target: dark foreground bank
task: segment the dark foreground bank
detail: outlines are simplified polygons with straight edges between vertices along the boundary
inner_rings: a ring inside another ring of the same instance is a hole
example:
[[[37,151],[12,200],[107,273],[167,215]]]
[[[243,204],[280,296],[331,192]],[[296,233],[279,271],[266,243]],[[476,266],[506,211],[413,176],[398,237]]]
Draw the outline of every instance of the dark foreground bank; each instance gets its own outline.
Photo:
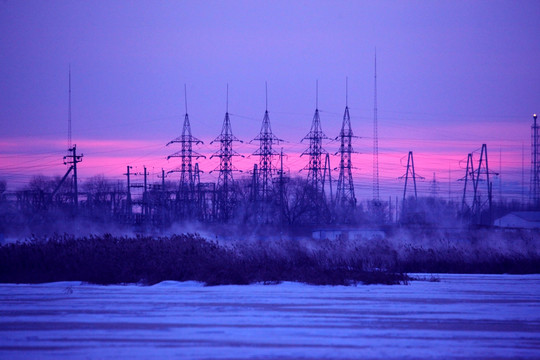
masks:
[[[82,237],[67,235],[33,239],[0,247],[0,283],[37,283],[61,281],[80,281],[99,284],[141,283],[154,284],[165,280],[198,281],[209,285],[232,284],[271,283],[289,281],[320,285],[381,284],[405,283],[410,280],[406,273],[446,273],[523,274],[540,273],[540,255],[536,234],[503,234],[487,230],[449,235],[442,233],[398,233],[388,238],[369,241],[335,240],[274,240],[213,242],[194,234],[175,235],[168,237],[139,236],[135,237],[121,237],[109,235]]]
[[[81,281],[99,284],[138,283],[153,284],[166,280],[186,281],[190,280],[203,282],[207,285],[266,283],[277,283],[283,281],[290,281],[321,285],[380,284],[397,284],[407,282],[408,276],[392,271],[365,267],[361,260],[346,256],[332,258],[330,253],[331,243],[323,242],[315,249],[297,241],[236,243],[225,246],[205,239],[197,235],[188,234],[168,237],[114,237],[110,235],[77,238],[66,235],[43,239],[34,239],[25,242],[0,246],[0,283],[37,283],[61,281]]]

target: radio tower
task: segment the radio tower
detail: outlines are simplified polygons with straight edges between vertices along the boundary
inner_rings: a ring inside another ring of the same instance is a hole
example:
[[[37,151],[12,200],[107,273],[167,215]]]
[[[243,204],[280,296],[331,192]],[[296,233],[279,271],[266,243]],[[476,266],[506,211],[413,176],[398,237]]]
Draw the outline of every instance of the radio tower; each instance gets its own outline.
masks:
[[[272,194],[272,173],[276,170],[272,163],[273,156],[280,155],[271,146],[275,144],[279,144],[282,140],[278,138],[272,133],[268,111],[268,106],[267,85],[265,82],[266,98],[266,107],[260,133],[253,141],[259,141],[259,149],[252,154],[259,156],[258,176],[254,178],[258,181],[256,188],[259,190],[254,193],[256,199],[260,199],[263,201],[267,201],[271,199]]]
[[[328,137],[323,133],[320,120],[318,106],[318,83],[317,81],[316,98],[316,108],[312,123],[310,132],[301,141],[310,140],[310,147],[300,155],[302,156],[309,155],[309,163],[304,168],[304,170],[308,170],[308,182],[316,192],[322,194],[324,199],[324,168],[322,155],[327,153],[322,147],[322,139],[328,139]]]
[[[374,79],[374,111],[373,134],[373,201],[378,202],[380,198],[379,187],[379,167],[378,144],[378,125],[377,92],[377,64],[376,49],[375,54]]]
[[[220,142],[220,150],[211,156],[211,158],[218,157],[220,158],[220,166],[215,170],[219,170],[219,174],[217,188],[217,217],[223,221],[226,221],[230,219],[234,205],[235,200],[234,183],[232,172],[235,171],[239,171],[232,166],[232,156],[242,156],[234,151],[232,145],[234,141],[243,142],[232,134],[232,130],[228,110],[228,84],[227,87],[227,98],[226,111],[221,134],[209,144]]]
[[[338,206],[355,208],[357,200],[355,196],[353,179],[352,174],[352,160],[351,156],[353,152],[352,143],[353,133],[351,127],[348,103],[348,78],[346,81],[346,105],[340,134],[336,139],[340,139],[340,150],[334,155],[340,154],[340,158],[339,175],[336,194],[336,203]]]
[[[535,113],[533,116],[533,123],[531,127],[531,191],[531,204],[534,209],[540,209],[540,160],[539,127],[537,121],[537,116]]]
[[[72,131],[71,126],[72,128],[71,109],[71,67],[69,64],[69,91],[68,110],[68,148],[69,150],[72,146]]]
[[[166,144],[168,146],[174,143],[181,143],[181,150],[172,154],[167,157],[167,160],[173,157],[181,157],[181,167],[170,171],[167,173],[177,172],[181,172],[179,187],[179,196],[177,197],[177,201],[181,201],[183,205],[188,206],[192,204],[195,199],[195,178],[193,164],[193,159],[197,159],[205,156],[193,151],[193,144],[202,144],[203,142],[192,135],[188,113],[187,102],[187,96],[186,85],[184,85],[185,95],[185,113],[183,127],[181,136],[180,136]],[[187,214],[187,211],[182,211],[186,214]]]
[[[65,180],[71,171],[73,171],[72,182],[73,180],[73,204],[75,209],[79,208],[78,207],[78,186],[77,163],[82,161],[83,154],[77,155],[76,149],[76,145],[72,144],[71,107],[71,68],[69,65],[69,74],[68,79],[69,83],[68,88],[68,132],[68,155],[63,157],[64,163],[66,165],[70,165],[70,167],[57,187],[53,192],[53,197]]]
[[[377,49],[375,49],[375,81],[373,103],[373,200],[377,202],[379,201],[379,136],[378,132],[377,115]]]

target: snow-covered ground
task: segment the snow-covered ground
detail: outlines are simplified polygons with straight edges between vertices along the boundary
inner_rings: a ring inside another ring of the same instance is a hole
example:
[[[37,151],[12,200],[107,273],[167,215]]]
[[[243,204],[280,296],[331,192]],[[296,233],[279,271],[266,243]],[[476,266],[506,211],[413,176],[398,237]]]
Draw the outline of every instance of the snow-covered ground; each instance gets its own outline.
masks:
[[[314,286],[295,284],[205,287],[197,283],[164,282],[154,286],[103,286],[74,283],[55,283],[36,285],[0,284],[0,359],[86,358],[105,359],[129,358],[268,359],[330,358],[334,359],[451,358],[467,359],[540,358],[540,275],[440,275],[441,282],[414,281],[409,285],[388,286],[378,285],[350,287]]]

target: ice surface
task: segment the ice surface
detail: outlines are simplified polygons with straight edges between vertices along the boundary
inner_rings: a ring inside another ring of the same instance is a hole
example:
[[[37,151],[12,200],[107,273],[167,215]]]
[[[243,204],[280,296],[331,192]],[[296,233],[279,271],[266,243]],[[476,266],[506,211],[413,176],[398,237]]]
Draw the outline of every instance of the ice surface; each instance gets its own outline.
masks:
[[[274,285],[226,286],[206,287],[194,282],[179,283],[168,281],[152,286],[124,285],[104,286],[67,282],[33,285],[0,284],[0,359],[30,359],[90,358],[101,359],[134,358],[242,359],[253,358],[300,359],[321,358],[344,359],[440,358],[449,359],[540,358],[540,275],[440,275],[441,282],[414,281],[409,285],[394,286],[376,285],[351,287],[337,286],[315,286],[293,283]]]

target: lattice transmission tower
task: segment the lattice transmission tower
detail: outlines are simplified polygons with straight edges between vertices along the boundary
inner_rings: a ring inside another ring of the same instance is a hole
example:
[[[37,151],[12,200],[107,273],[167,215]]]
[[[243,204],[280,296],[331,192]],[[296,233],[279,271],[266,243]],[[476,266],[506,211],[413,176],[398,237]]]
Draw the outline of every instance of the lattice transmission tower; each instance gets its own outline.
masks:
[[[470,218],[471,222],[477,224],[484,224],[491,225],[492,221],[492,183],[490,179],[490,175],[498,175],[498,173],[490,171],[489,167],[488,158],[487,145],[483,144],[480,150],[480,157],[478,161],[478,165],[475,164],[473,156],[474,153],[468,153],[467,160],[466,173],[464,178],[459,180],[464,181],[464,186],[461,210],[462,215]],[[467,196],[472,190],[472,203],[467,198],[471,196]],[[485,191],[479,186],[481,182],[485,184]],[[467,187],[468,183],[472,183],[471,186]]]
[[[340,140],[340,149],[335,155],[340,154],[339,174],[336,193],[336,204],[343,208],[349,207],[355,209],[357,201],[355,195],[353,178],[352,173],[352,153],[354,153],[352,145],[352,139],[354,136],[351,127],[350,117],[348,105],[348,79],[346,82],[346,105],[342,123],[342,127],[339,136],[335,138]]]
[[[417,184],[416,179],[425,179],[425,178],[417,174],[415,170],[413,152],[409,151],[407,159],[406,172],[400,179],[405,179],[405,182],[402,202],[405,203],[407,194],[407,186],[409,177],[411,177],[413,182],[414,188],[414,198],[416,201],[418,197],[417,194]]]
[[[320,223],[323,219],[322,215],[328,215],[328,205],[326,200],[325,189],[326,177],[328,176],[331,193],[332,189],[330,173],[330,163],[329,155],[326,150],[321,146],[324,139],[329,139],[322,130],[318,106],[318,83],[317,81],[316,102],[316,109],[314,114],[310,131],[301,141],[309,140],[309,148],[304,151],[300,156],[309,155],[309,162],[302,170],[308,170],[307,183],[308,181],[308,190],[312,192],[310,196],[311,206],[310,212],[311,222]],[[333,201],[332,194],[330,194],[331,201]]]
[[[217,213],[217,218],[223,221],[230,220],[236,200],[233,175],[233,171],[240,171],[233,167],[232,160],[233,156],[242,156],[233,150],[233,142],[243,142],[233,135],[228,110],[228,85],[227,88],[227,99],[226,112],[222,128],[221,134],[209,144],[220,142],[220,150],[211,156],[211,158],[217,157],[220,158],[220,166],[213,171],[219,171],[217,190],[217,205],[216,209]]]
[[[309,162],[304,168],[304,170],[308,170],[308,175],[307,179],[309,184],[316,192],[324,195],[324,187],[325,165],[323,162],[323,155],[328,153],[322,147],[323,139],[329,139],[323,132],[322,130],[318,106],[318,85],[317,83],[316,105],[316,109],[314,114],[310,131],[301,141],[309,140],[309,148],[304,151],[300,156],[309,155]]]
[[[177,203],[179,203],[180,211],[182,215],[194,214],[191,210],[196,199],[196,180],[200,177],[194,172],[198,171],[198,167],[194,167],[193,159],[204,158],[206,157],[193,150],[193,146],[204,143],[192,135],[187,104],[187,94],[186,87],[184,84],[185,96],[185,113],[182,132],[182,135],[167,143],[167,146],[177,143],[181,144],[181,150],[174,153],[168,156],[167,160],[173,157],[177,157],[181,158],[181,167],[168,171],[168,173],[178,172],[181,173],[177,197]]]
[[[273,149],[273,145],[279,144],[282,140],[276,137],[272,132],[268,110],[268,104],[267,87],[265,84],[266,96],[266,107],[259,135],[252,141],[259,141],[259,148],[252,154],[260,157],[258,168],[254,174],[254,178],[258,183],[252,185],[256,189],[254,193],[256,200],[269,201],[272,197],[273,175],[277,171],[276,167],[272,164],[272,158],[279,155],[279,153]]]

